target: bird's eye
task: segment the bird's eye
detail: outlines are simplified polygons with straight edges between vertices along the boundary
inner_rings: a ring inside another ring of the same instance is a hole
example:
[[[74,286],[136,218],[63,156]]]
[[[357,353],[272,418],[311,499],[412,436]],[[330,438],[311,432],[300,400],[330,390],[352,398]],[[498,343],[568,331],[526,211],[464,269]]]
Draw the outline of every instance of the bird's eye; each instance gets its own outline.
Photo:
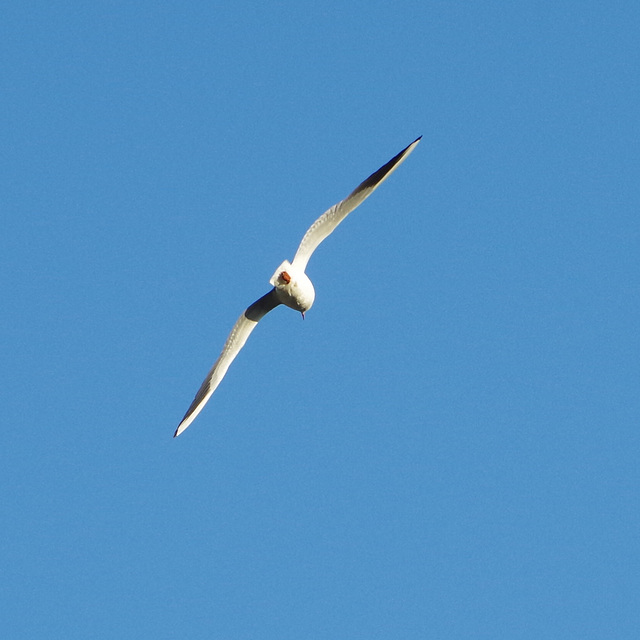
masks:
[[[284,272],[281,272],[280,277],[286,284],[289,284],[291,281],[291,277],[286,271],[282,271]]]

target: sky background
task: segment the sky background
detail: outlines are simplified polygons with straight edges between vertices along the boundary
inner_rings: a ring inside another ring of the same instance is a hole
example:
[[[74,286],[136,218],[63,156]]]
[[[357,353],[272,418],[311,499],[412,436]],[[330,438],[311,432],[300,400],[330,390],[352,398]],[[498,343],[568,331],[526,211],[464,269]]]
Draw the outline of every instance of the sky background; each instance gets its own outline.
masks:
[[[461,2],[457,1],[107,2],[5,3],[0,23],[1,379],[3,442],[0,451],[0,625],[6,638],[199,638],[278,639],[636,638],[640,627],[640,187],[640,4],[633,2]],[[308,225],[420,134],[425,137],[411,156],[316,252],[307,267],[318,296],[306,319],[282,306],[263,319],[204,411],[178,440],[171,437],[241,311],[269,289],[268,279],[283,259],[291,259]]]

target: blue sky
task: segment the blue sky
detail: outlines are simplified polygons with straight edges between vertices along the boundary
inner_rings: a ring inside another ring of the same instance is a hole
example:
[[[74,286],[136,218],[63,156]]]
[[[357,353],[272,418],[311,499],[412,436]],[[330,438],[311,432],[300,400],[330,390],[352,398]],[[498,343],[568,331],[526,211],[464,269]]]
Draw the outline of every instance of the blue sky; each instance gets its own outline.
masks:
[[[0,574],[3,631],[10,638],[635,638],[640,624],[640,399],[639,51],[640,8],[636,2],[400,2],[389,3],[9,2],[0,25],[2,258],[0,323],[4,440],[0,455],[3,535]],[[241,310],[269,289],[268,279],[283,259],[291,259],[309,223],[420,134],[424,140],[398,171],[319,248],[307,267],[318,297],[306,319],[281,306],[262,321],[204,411],[180,439],[171,437]]]

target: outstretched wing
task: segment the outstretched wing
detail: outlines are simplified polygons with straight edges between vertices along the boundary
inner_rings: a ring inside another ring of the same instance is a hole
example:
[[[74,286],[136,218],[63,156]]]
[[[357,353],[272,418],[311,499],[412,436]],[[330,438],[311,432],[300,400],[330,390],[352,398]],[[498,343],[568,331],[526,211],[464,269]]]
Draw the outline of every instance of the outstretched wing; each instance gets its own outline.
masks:
[[[209,372],[196,395],[191,405],[174,433],[174,437],[180,435],[193,421],[203,408],[225,375],[230,365],[244,345],[246,341],[260,319],[280,303],[277,299],[274,288],[272,290],[248,307],[235,324],[228,337],[221,354]]]
[[[345,217],[365,200],[403,161],[413,150],[423,136],[420,136],[392,159],[363,182],[349,195],[343,200],[329,209],[313,223],[304,236],[300,244],[293,261],[293,265],[300,268],[304,271],[312,254],[319,245],[338,225]]]

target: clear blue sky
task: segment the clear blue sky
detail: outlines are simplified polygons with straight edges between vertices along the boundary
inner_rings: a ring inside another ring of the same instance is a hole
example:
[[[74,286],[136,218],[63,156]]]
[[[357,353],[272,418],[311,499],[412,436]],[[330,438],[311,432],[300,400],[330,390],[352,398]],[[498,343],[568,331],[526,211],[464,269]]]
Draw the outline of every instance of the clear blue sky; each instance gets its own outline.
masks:
[[[0,130],[2,391],[0,625],[6,638],[301,639],[636,638],[640,627],[640,187],[638,2],[285,2],[8,2],[0,24]],[[398,171],[318,249],[308,267],[318,297],[306,319],[281,306],[263,320],[203,413],[179,439],[171,437],[241,310],[269,289],[268,279],[314,219],[421,133],[424,140]]]

